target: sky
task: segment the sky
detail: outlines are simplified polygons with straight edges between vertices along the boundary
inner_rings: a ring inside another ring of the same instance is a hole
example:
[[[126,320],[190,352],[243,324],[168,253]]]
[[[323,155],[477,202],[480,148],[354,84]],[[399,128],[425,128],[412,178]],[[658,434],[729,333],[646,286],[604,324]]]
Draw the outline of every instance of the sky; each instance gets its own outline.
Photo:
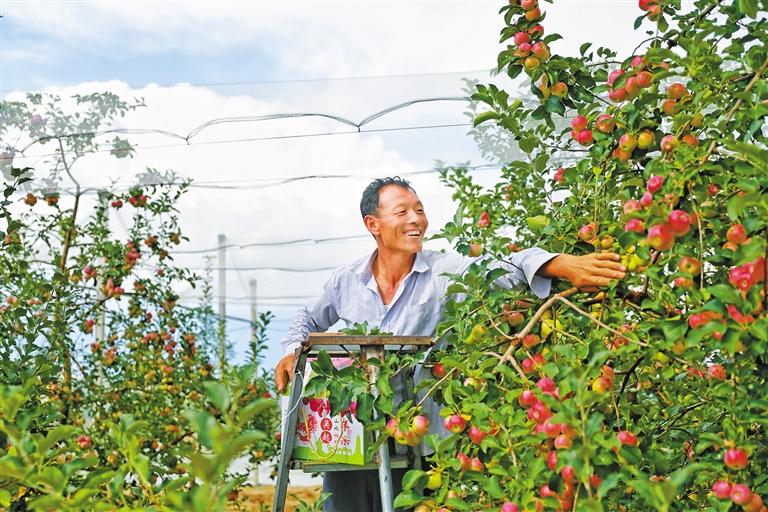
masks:
[[[280,342],[298,306],[317,295],[331,271],[248,270],[258,266],[303,269],[339,267],[371,252],[375,247],[359,216],[359,196],[373,178],[404,173],[425,203],[432,235],[453,216],[456,206],[436,173],[407,174],[434,169],[436,159],[449,164],[487,165],[468,133],[466,103],[454,101],[422,103],[392,112],[364,126],[362,133],[328,118],[304,117],[255,122],[241,118],[288,113],[324,113],[357,122],[372,114],[415,99],[463,96],[464,78],[515,85],[489,74],[502,47],[497,41],[504,21],[497,11],[504,3],[495,1],[206,2],[133,1],[49,2],[0,0],[0,99],[19,100],[28,92],[43,91],[67,97],[76,93],[111,91],[128,99],[141,96],[146,106],[117,121],[115,128],[164,130],[185,136],[209,121],[233,117],[240,120],[209,126],[187,142],[154,134],[129,136],[138,149],[134,158],[117,160],[102,152],[79,161],[73,172],[84,184],[104,186],[114,180],[125,188],[146,166],[172,170],[198,184],[180,202],[183,232],[191,238],[179,251],[213,250],[221,233],[236,247],[228,249],[225,262],[227,315],[250,318],[250,279],[257,280],[256,308],[276,315],[269,329],[265,366],[272,367],[281,355]],[[546,33],[559,33],[565,38],[552,44],[553,52],[576,56],[581,42],[610,47],[626,58],[645,34],[631,30],[639,11],[634,0],[563,0],[544,4]],[[242,360],[248,337],[248,323],[232,320],[227,324],[235,360]],[[239,247],[251,243],[356,236],[350,240],[265,247]],[[177,254],[176,262],[192,267],[204,267],[204,253]],[[40,163],[49,149],[37,145],[25,153],[24,165]],[[495,169],[478,169],[473,173],[480,183],[493,184]],[[280,185],[277,180],[310,175],[322,176],[342,174],[350,177],[306,179]],[[194,304],[198,291],[180,290],[183,303]],[[436,250],[446,246],[435,240],[424,245]],[[214,294],[218,296],[218,279],[214,280]]]

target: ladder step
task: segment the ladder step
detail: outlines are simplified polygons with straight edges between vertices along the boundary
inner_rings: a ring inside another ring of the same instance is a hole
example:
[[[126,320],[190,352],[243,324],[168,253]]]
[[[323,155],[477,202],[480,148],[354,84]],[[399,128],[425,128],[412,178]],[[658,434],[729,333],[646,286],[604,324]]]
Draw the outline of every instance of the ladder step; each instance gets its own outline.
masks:
[[[362,465],[343,464],[318,462],[314,461],[295,460],[291,460],[291,469],[298,469],[302,470],[306,473],[315,473],[337,471],[374,470],[379,469],[379,464],[373,463]],[[411,457],[404,455],[390,455],[390,468],[406,468],[411,467]]]

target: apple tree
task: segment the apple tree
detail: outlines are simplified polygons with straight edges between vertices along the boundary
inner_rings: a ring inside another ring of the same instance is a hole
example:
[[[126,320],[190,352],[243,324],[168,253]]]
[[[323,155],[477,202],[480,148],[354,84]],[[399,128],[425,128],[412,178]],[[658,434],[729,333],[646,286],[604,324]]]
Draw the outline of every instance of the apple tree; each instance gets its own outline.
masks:
[[[36,509],[82,509],[83,503],[162,504],[173,488],[191,491],[200,480],[211,485],[198,499],[202,511],[212,494],[228,493],[245,481],[244,476],[232,479],[228,467],[235,457],[249,454],[259,460],[272,456],[277,448],[273,438],[262,433],[276,430],[277,406],[271,394],[271,381],[253,365],[212,376],[211,324],[216,323],[209,300],[194,308],[180,306],[176,292],[180,285],[209,287],[198,275],[174,263],[172,250],[184,240],[176,204],[189,185],[172,174],[147,169],[129,190],[87,190],[77,177],[80,159],[101,149],[98,134],[117,117],[139,106],[107,93],[63,99],[47,95],[28,95],[27,101],[2,104],[4,119],[0,135],[14,145],[3,153],[4,194],[0,214],[4,221],[0,251],[0,369],[4,409],[0,415],[0,505],[27,506]],[[17,167],[18,156],[37,143],[54,149],[39,162],[42,171]],[[113,138],[110,152],[117,158],[129,158],[134,150],[127,140]],[[210,451],[223,457],[216,469],[194,461]],[[222,420],[225,424],[214,441],[200,433]],[[254,349],[259,350],[269,317],[264,315]],[[124,218],[125,229],[116,228],[115,215]],[[185,413],[204,405],[209,411]]]
[[[448,438],[429,438],[435,450],[428,469],[407,474],[398,504],[420,510],[765,510],[768,412],[768,336],[766,262],[768,258],[768,161],[765,120],[768,109],[768,29],[765,2],[704,0],[682,5],[676,0],[640,0],[635,28],[648,35],[630,56],[583,43],[576,57],[554,52],[561,35],[547,32],[545,5],[537,0],[514,0],[502,8],[501,41],[508,46],[498,56],[499,71],[513,78],[526,74],[537,101],[530,103],[493,85],[478,85],[473,99],[487,106],[474,123],[494,123],[504,129],[526,157],[506,164],[496,185],[488,189],[474,183],[466,168],[443,168],[442,180],[452,188],[460,209],[441,234],[463,252],[487,256],[448,290],[456,294],[437,333],[448,345],[433,356],[435,379],[424,387],[441,405]],[[535,246],[562,253],[612,252],[620,254],[629,276],[603,290],[579,290],[557,282],[550,298],[542,301],[523,292],[489,286],[503,271],[490,266],[519,248]]]

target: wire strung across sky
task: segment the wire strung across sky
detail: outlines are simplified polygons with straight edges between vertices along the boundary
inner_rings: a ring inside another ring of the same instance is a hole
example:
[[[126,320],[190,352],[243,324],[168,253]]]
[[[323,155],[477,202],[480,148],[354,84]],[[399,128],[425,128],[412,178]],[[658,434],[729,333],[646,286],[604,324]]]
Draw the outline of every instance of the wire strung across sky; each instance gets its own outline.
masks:
[[[292,138],[354,133],[363,133],[362,127],[388,114],[417,104],[447,101],[469,101],[470,97],[462,96],[450,96],[415,99],[406,101],[370,115],[359,121],[355,121],[332,114],[310,112],[296,113],[283,113],[254,116],[245,116],[218,118],[210,120],[193,129],[185,135],[180,134],[166,130],[150,128],[114,128],[103,130],[78,132],[49,135],[44,135],[31,141],[23,148],[17,151],[23,155],[33,145],[46,142],[52,138],[72,138],[113,134],[137,135],[156,134],[183,141],[188,145],[192,145],[191,140],[207,128],[221,124],[272,121],[271,120],[314,117],[333,120],[341,124],[353,127],[355,131],[280,136],[235,140],[206,141],[195,145],[258,140],[277,140],[283,138]],[[466,125],[470,123],[463,123],[459,125],[431,125],[420,127],[406,127],[383,129],[366,130],[366,132],[378,132],[388,130],[417,129]],[[141,148],[158,147],[164,146],[147,146]],[[46,156],[57,156],[60,152]]]
[[[432,168],[413,171],[379,171],[375,173],[367,173],[357,174],[350,171],[337,171],[332,174],[309,174],[285,178],[226,179],[213,181],[194,181],[188,184],[189,188],[232,190],[250,190],[271,188],[288,184],[311,180],[365,179],[379,177],[386,174],[396,174],[400,176],[410,176],[440,173],[440,169]],[[171,186],[187,184],[189,182],[179,181],[149,181],[142,184],[149,186]],[[483,164],[472,166],[462,166],[468,170],[493,170],[502,168],[502,164]],[[82,185],[83,190],[87,190],[94,193],[111,187],[111,185]],[[243,183],[258,182],[250,185],[222,185],[222,183]],[[133,188],[135,184],[115,188],[115,190]],[[64,192],[74,192],[75,188],[66,188]]]

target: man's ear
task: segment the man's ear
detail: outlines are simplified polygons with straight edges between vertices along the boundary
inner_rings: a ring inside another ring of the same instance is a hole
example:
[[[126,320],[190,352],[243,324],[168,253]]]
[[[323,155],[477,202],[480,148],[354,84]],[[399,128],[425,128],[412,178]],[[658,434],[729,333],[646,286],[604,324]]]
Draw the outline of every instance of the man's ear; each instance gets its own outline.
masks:
[[[371,215],[366,215],[364,218],[364,223],[366,228],[372,235],[376,236],[380,234],[379,221],[375,216]]]

